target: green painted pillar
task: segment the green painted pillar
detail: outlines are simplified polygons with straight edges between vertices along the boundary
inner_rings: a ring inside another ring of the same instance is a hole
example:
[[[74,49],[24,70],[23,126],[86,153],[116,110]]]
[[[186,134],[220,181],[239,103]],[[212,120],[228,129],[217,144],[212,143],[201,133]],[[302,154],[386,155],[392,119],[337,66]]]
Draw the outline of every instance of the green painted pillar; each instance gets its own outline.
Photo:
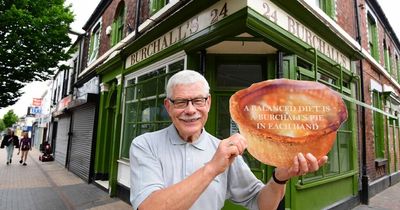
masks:
[[[99,112],[97,130],[96,147],[94,168],[94,172],[96,176],[103,173],[103,167],[102,156],[104,156],[103,152],[104,142],[104,130],[105,132],[104,126],[106,112],[105,111],[105,102],[107,98],[108,93],[106,90],[106,84],[101,84],[101,89],[99,105]]]
[[[123,91],[122,86],[123,88],[122,81],[122,75],[118,75],[117,78],[118,82],[117,87],[117,94],[116,101],[117,101],[115,113],[115,122],[113,132],[114,130],[113,137],[115,137],[111,139],[115,140],[111,143],[112,150],[110,156],[111,154],[111,160],[110,175],[109,179],[110,189],[110,195],[115,197],[116,193],[117,183],[118,167],[118,163],[117,161],[119,157],[120,140],[121,136],[120,135],[122,120],[122,116],[121,112],[122,106],[121,100]]]

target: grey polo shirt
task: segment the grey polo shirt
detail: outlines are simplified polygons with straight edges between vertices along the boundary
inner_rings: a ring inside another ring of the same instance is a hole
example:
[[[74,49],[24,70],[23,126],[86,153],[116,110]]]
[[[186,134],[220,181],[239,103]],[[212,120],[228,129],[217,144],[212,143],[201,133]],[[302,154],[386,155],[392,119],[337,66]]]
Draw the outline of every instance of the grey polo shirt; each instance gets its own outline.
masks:
[[[193,143],[188,143],[181,139],[177,132],[175,127],[173,125],[158,131],[144,134],[135,138],[132,142],[130,150],[130,176],[131,189],[130,200],[135,210],[152,192],[168,187],[181,181],[203,166],[211,160],[218,147],[220,140],[207,133],[204,129],[198,140]],[[190,209],[193,210],[216,210],[222,208],[226,199],[230,200],[234,203],[242,205],[250,209],[258,209],[257,202],[258,193],[264,184],[255,177],[240,155],[224,173],[217,176],[209,185]]]

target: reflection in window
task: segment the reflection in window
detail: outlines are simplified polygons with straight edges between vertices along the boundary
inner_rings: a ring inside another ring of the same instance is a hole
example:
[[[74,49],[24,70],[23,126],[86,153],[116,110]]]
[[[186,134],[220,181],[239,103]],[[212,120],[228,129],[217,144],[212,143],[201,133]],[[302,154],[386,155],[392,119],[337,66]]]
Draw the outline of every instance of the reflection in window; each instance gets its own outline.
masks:
[[[219,64],[217,67],[217,87],[247,87],[256,82],[262,81],[262,64],[245,64],[241,63],[239,64]]]
[[[167,4],[169,3],[169,0],[150,0],[149,3],[150,15],[153,15],[154,14],[162,8]]]
[[[125,13],[125,8],[124,1],[121,1],[118,6],[118,8],[116,11],[115,17],[112,26],[112,36],[111,45],[113,46],[122,40],[123,36]]]
[[[379,61],[378,41],[377,31],[377,27],[376,22],[373,16],[372,16],[369,12],[367,16],[368,32],[368,41],[370,53],[375,60]]]
[[[323,11],[329,16],[332,18],[336,17],[335,16],[335,0],[306,0],[306,2],[313,6],[314,6],[321,9]]]
[[[179,61],[166,65],[154,70],[130,79],[125,82],[125,90],[124,113],[123,141],[121,145],[121,154],[122,158],[129,158],[129,150],[131,142],[135,137],[144,133],[161,129],[168,126],[171,123],[167,112],[163,104],[165,97],[165,87],[167,79],[174,73],[179,70],[184,70],[184,60],[179,60]]]
[[[100,21],[93,29],[91,34],[89,50],[89,56],[88,63],[90,63],[97,59],[100,43],[100,34],[101,30]]]

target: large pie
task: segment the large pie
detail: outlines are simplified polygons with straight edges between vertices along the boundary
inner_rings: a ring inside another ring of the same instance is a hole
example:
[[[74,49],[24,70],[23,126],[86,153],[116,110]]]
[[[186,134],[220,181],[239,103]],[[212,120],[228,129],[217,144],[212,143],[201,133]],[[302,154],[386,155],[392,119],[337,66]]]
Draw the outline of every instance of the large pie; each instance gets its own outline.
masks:
[[[260,161],[266,164],[278,167],[290,167],[293,162],[293,158],[300,152],[304,154],[310,153],[319,159],[330,151],[335,140],[337,131],[340,126],[347,118],[347,109],[340,95],[326,86],[320,83],[308,81],[300,81],[284,79],[277,79],[256,83],[245,89],[236,92],[230,99],[230,112],[233,119],[237,124],[240,132],[248,141],[248,150],[250,154]]]

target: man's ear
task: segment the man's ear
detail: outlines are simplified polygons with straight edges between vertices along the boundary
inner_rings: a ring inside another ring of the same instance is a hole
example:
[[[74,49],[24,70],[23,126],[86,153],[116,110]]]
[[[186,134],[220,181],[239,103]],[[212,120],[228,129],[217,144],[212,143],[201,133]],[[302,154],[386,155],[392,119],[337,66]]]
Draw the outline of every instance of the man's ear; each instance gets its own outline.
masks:
[[[210,110],[211,106],[211,95],[209,95],[206,102],[208,107],[208,112]]]
[[[168,98],[165,98],[164,100],[164,104],[165,108],[167,110],[168,114],[171,108],[171,104]]]

